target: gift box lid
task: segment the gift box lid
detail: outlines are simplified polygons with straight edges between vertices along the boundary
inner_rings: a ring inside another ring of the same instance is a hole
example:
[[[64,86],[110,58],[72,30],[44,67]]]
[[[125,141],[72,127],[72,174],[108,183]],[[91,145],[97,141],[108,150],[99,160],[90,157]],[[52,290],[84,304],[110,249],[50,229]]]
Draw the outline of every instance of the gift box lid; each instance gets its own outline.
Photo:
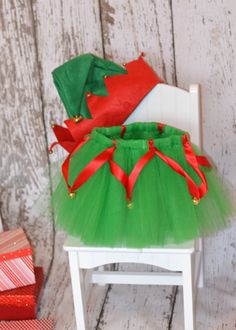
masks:
[[[16,321],[0,322],[0,330],[52,330],[53,328],[53,321],[48,319],[42,319],[40,320],[26,320]]]
[[[17,228],[19,229],[14,229],[7,231],[1,232],[0,235],[0,262],[16,258],[32,255],[32,250],[29,242],[22,228]]]
[[[7,291],[0,292],[0,310],[2,305],[12,305],[21,307],[23,305],[27,306],[30,305],[34,305],[37,303],[43,283],[43,271],[42,267],[35,267],[34,269],[35,273],[36,283],[32,285],[29,285],[22,287],[10,290],[5,290]]]

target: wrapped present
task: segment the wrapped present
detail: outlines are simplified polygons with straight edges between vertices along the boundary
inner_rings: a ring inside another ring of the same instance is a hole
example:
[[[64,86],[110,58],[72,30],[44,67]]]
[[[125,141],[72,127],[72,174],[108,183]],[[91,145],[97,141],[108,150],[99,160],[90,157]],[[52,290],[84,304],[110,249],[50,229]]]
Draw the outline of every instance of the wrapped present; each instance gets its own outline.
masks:
[[[0,322],[0,330],[52,330],[53,328],[53,321],[48,319],[43,319],[41,320],[28,320],[16,321]]]
[[[29,242],[22,228],[5,231],[0,233],[0,291],[3,291],[20,287],[33,284],[35,283],[35,279],[33,263],[32,258],[32,250]]]
[[[36,282],[35,284],[15,289],[6,291],[0,293],[0,320],[23,320],[32,319],[36,318],[37,310],[37,304],[42,286],[43,282],[43,271],[41,267],[35,267],[34,272],[35,272]]]

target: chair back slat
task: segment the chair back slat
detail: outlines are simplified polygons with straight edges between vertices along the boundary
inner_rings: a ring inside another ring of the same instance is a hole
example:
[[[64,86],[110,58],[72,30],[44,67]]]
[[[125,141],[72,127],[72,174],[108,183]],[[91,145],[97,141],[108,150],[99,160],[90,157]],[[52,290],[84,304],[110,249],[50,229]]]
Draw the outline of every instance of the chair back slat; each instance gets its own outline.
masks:
[[[126,124],[134,122],[150,122],[155,121],[164,123],[184,130],[190,133],[192,142],[201,147],[200,115],[200,106],[199,85],[191,85],[189,91],[186,91],[182,89],[164,84],[158,84],[142,101],[125,122]]]

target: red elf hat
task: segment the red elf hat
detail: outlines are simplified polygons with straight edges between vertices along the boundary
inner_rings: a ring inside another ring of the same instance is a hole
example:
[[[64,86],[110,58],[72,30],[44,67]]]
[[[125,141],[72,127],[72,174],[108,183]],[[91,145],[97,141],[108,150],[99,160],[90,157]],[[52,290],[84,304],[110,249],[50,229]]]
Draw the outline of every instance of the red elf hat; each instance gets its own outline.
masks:
[[[70,153],[86,134],[89,134],[94,127],[114,126],[122,124],[129,116],[146,95],[159,83],[163,82],[148,64],[143,60],[143,52],[137,59],[121,66],[114,63],[91,54],[87,54],[79,56],[65,63],[52,72],[54,82],[69,117],[65,122],[67,128],[57,125],[52,126],[58,141],[52,144],[50,151],[51,152],[54,145],[58,143]]]

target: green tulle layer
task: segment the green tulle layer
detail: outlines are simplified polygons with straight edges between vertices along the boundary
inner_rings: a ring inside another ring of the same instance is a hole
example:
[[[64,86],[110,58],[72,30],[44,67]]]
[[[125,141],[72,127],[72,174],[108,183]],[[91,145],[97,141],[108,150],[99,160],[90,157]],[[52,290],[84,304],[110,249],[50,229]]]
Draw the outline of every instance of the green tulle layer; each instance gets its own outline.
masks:
[[[132,201],[133,205],[131,209],[127,207],[126,191],[119,181],[111,174],[109,164],[105,163],[85,184],[78,189],[74,199],[68,198],[68,191],[63,177],[54,193],[53,201],[56,213],[58,227],[64,229],[68,234],[79,237],[84,244],[96,246],[123,247],[144,247],[157,246],[169,243],[180,243],[187,240],[206,235],[225,226],[227,217],[231,214],[232,208],[225,190],[214,169],[200,167],[206,176],[209,188],[207,193],[198,205],[193,204],[185,179],[171,168],[156,155],[143,169],[138,178],[134,189]],[[92,159],[113,144],[112,140],[116,140],[117,147],[114,153],[113,160],[129,175],[137,162],[148,150],[148,139],[153,139],[156,147],[164,154],[178,162],[197,184],[201,182],[197,174],[186,161],[182,143],[182,136],[183,132],[173,127],[165,126],[162,133],[158,132],[156,123],[134,123],[127,126],[124,137],[120,138],[121,127],[97,128],[92,133],[91,140],[81,147],[71,160],[69,172],[69,181],[71,185],[77,176]],[[195,147],[195,153],[200,154]]]

